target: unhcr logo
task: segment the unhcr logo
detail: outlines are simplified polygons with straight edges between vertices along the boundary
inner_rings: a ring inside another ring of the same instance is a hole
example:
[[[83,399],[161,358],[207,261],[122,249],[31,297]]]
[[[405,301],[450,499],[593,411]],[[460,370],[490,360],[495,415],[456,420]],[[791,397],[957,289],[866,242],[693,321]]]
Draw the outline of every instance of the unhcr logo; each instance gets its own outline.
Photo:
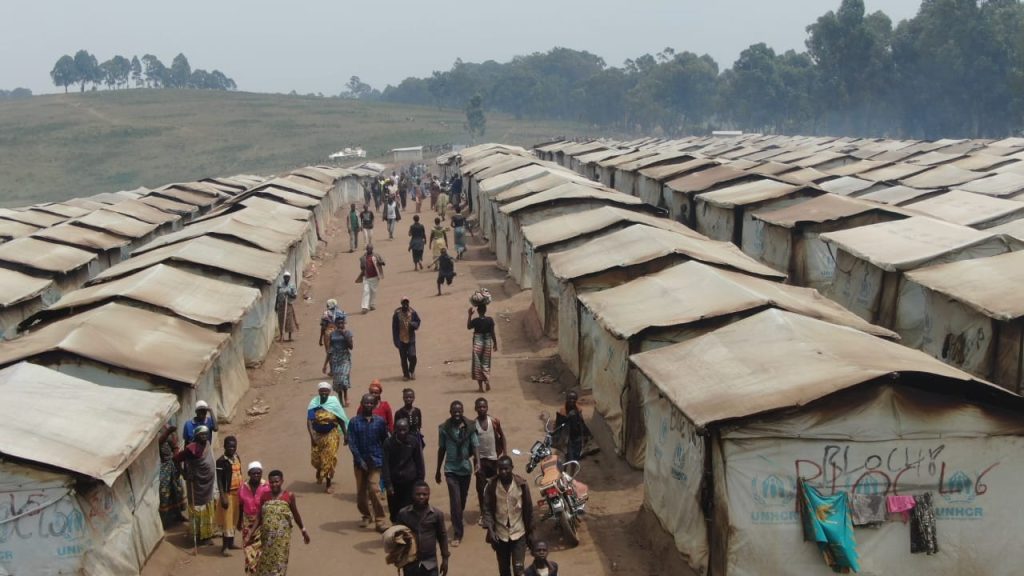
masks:
[[[755,476],[751,481],[751,496],[757,508],[751,512],[751,521],[756,524],[768,524],[795,523],[799,521],[799,516],[795,509],[794,504],[796,496],[796,486],[795,482],[783,478],[773,474],[761,479]]]
[[[964,471],[958,471],[950,476],[943,489],[940,494],[946,502],[952,504],[968,504],[973,502],[977,495],[971,478]]]

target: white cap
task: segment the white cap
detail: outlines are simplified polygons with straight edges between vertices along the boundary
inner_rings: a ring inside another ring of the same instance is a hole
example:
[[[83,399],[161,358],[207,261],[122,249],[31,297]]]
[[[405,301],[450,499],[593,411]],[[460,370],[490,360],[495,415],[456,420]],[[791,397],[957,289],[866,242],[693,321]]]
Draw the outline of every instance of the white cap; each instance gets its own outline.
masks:
[[[326,382],[320,382],[318,385],[318,390],[331,390],[332,388],[331,384],[325,381]]]
[[[261,470],[263,469],[263,465],[258,461],[254,461],[250,463],[249,463],[247,468],[247,472],[255,469],[259,469]]]
[[[203,409],[209,409],[208,403],[206,401],[200,400],[196,402],[195,408],[196,410]]]
[[[292,275],[291,272],[286,270],[283,274],[283,276],[290,277]]]

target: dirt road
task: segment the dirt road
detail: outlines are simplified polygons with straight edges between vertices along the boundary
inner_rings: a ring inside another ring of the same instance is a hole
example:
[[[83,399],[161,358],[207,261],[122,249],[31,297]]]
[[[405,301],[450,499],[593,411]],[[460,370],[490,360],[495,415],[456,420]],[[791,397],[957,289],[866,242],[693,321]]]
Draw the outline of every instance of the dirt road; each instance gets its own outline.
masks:
[[[336,218],[329,228],[329,241],[304,285],[306,298],[296,305],[301,327],[294,343],[275,344],[263,366],[249,372],[252,385],[232,423],[224,426],[218,436],[237,434],[242,461],[261,460],[266,469],[283,469],[286,488],[294,493],[313,542],[305,547],[296,529],[292,542],[290,573],[297,575],[330,574],[391,575],[395,569],[385,565],[381,539],[376,532],[358,527],[360,517],[355,504],[351,454],[345,446],[341,448],[334,495],[327,495],[315,484],[305,423],[306,406],[322,379],[323,351],[317,345],[319,318],[327,299],[334,297],[348,314],[355,341],[350,414],[371,379],[381,379],[385,397],[395,409],[401,406],[401,388],[414,387],[424,416],[427,474],[432,486],[432,504],[448,512],[446,487],[432,484],[436,455],[436,427],[446,416],[450,401],[462,399],[469,415],[478,389],[470,377],[471,333],[464,328],[469,296],[479,285],[489,287],[495,300],[488,311],[497,322],[500,353],[495,355],[489,399],[492,415],[501,419],[511,447],[521,449],[523,456],[515,456],[516,472],[525,475],[526,451],[542,434],[538,414],[554,412],[563,396],[559,383],[531,382],[531,377],[558,370],[554,343],[528,336],[529,292],[514,293],[484,246],[471,241],[466,260],[458,263],[455,284],[436,297],[435,272],[413,272],[406,234],[412,214],[404,214],[394,240],[388,240],[382,226],[376,230],[375,249],[387,260],[386,273],[380,285],[378,310],[359,315],[360,285],[353,283],[358,273],[357,254],[349,254],[347,235]],[[591,504],[581,532],[581,545],[566,549],[553,525],[539,527],[537,534],[551,542],[551,558],[560,563],[565,574],[586,575],[611,574],[634,576],[665,573],[634,521],[642,499],[642,477],[607,451],[584,460],[580,478],[591,487]],[[241,552],[227,559],[219,556],[219,545],[200,548],[198,557],[191,556],[191,542],[179,528],[171,531],[148,563],[144,575],[203,576],[243,574]],[[397,350],[393,347],[390,330],[391,314],[406,294],[423,321],[418,336],[419,365],[415,382],[403,383]],[[472,490],[466,514],[466,536],[462,546],[453,550],[450,575],[497,574],[494,555],[476,524],[480,508]],[[246,409],[258,401],[267,403],[271,411],[255,419],[246,417]],[[425,211],[425,221],[434,215]]]

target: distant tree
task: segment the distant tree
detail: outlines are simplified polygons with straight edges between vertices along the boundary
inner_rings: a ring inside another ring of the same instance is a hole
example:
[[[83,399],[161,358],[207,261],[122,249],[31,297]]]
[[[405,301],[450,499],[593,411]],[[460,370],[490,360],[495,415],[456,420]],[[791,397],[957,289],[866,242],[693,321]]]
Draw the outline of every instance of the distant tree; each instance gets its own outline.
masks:
[[[349,97],[359,99],[366,99],[372,96],[375,90],[369,84],[362,82],[359,76],[353,75],[350,78],[346,86]]]
[[[168,76],[168,71],[161,61],[155,56],[151,54],[147,54],[142,57],[142,63],[145,69],[145,78],[148,86],[156,88],[166,85],[166,81]]]
[[[219,90],[236,90],[237,86],[234,80],[226,76],[220,71],[215,69],[210,74],[211,88]]]
[[[102,80],[99,64],[95,56],[83,49],[75,53],[74,62],[76,70],[76,80],[80,85],[80,92],[84,92],[86,83],[93,83],[94,85]]]
[[[170,69],[169,77],[170,79],[170,86],[176,88],[187,88],[191,79],[192,71],[190,64],[184,54],[180,53],[173,59]]]
[[[50,73],[52,79],[55,85],[64,87],[66,94],[69,86],[78,82],[78,70],[74,58],[69,55],[63,55],[55,64]]]
[[[471,137],[482,137],[486,130],[486,119],[483,107],[483,100],[481,94],[475,94],[468,102],[465,109],[466,119],[466,128]]]
[[[136,87],[140,87],[144,85],[142,74],[142,65],[137,55],[132,58],[130,63],[131,71],[131,77]]]
[[[0,89],[0,100],[13,100],[30,98],[33,95],[31,90],[23,87],[19,87],[12,90],[4,90]]]

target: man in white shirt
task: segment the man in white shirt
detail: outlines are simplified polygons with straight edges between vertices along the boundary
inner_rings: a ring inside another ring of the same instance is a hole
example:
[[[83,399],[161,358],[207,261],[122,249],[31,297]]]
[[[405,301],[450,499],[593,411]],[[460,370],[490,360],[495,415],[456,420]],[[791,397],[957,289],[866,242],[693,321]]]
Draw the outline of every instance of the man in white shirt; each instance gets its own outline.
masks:
[[[388,198],[387,202],[384,208],[384,216],[386,223],[389,239],[393,239],[396,221],[400,220],[400,206],[393,193]]]

